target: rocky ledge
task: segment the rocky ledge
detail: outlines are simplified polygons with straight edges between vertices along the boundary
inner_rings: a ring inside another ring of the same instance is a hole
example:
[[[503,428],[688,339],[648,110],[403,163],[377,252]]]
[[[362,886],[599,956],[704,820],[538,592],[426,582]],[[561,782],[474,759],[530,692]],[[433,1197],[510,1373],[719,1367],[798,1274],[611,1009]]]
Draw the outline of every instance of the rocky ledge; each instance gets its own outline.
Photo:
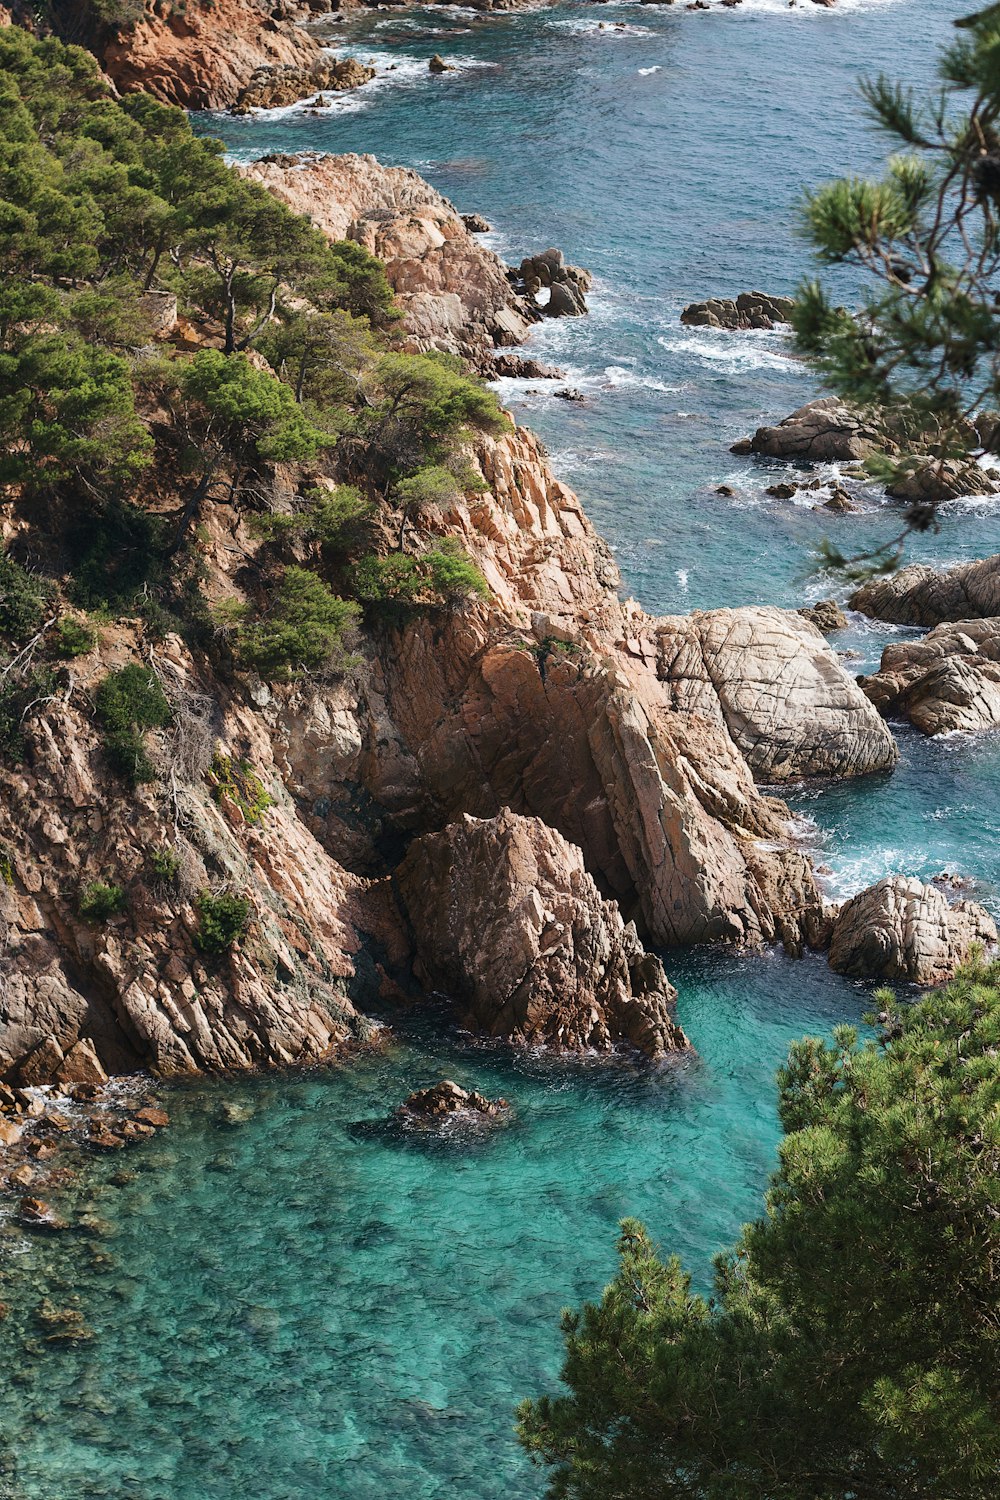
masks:
[[[950,905],[941,891],[914,878],[895,876],[881,881],[844,904],[833,923],[828,963],[836,972],[857,978],[906,981],[922,985],[937,985],[948,981],[976,948],[996,944],[998,937],[996,926],[988,912],[975,902],[958,901]]]
[[[655,1058],[689,1045],[670,1013],[676,996],[658,959],[644,950],[632,923],[625,924],[617,906],[601,897],[579,850],[538,819],[519,816],[507,810],[488,820],[465,817],[438,834],[425,835],[414,843],[394,877],[413,936],[415,971],[424,988],[443,991],[458,1002],[460,1022],[476,1034],[573,1050],[607,1050],[623,1042]]]
[[[704,327],[734,331],[767,330],[789,322],[795,305],[793,298],[771,295],[757,291],[739,294],[736,299],[712,298],[691,304],[684,308],[680,316],[681,323],[687,326]]]
[[[873,579],[854,592],[849,602],[851,608],[888,623],[919,626],[934,626],[943,623],[1000,617],[1000,554],[977,561],[962,563],[942,572],[918,563],[886,576]]]

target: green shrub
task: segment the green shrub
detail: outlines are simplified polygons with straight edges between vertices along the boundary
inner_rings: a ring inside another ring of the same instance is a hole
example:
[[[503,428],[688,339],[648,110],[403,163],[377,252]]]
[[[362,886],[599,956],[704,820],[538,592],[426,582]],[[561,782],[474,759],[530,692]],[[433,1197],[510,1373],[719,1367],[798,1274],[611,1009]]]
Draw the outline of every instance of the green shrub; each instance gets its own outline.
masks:
[[[172,712],[161,685],[152,669],[135,662],[106,676],[98,688],[95,703],[97,716],[105,731],[104,747],[110,765],[119,776],[133,786],[156,781],[156,772],[144,747],[143,732],[151,728],[165,726],[172,721]]]
[[[0,845],[0,882],[8,887],[13,885],[14,879],[14,864],[12,854],[7,846]]]
[[[428,572],[432,590],[439,598],[449,603],[473,596],[486,599],[491,592],[485,578],[455,538],[447,537],[442,539],[438,547],[425,554],[421,560]]]
[[[346,665],[345,635],[357,618],[357,606],[336,596],[317,574],[300,567],[287,567],[263,618],[238,630],[237,653],[240,665],[268,680],[287,681],[303,673],[325,667],[335,670]]]
[[[419,556],[398,552],[382,557],[372,555],[362,560],[354,572],[354,587],[358,597],[369,605],[401,608],[432,607],[457,603],[472,596],[484,598],[489,597],[489,588],[482,574],[454,538],[443,538],[437,547]]]
[[[64,615],[58,621],[55,628],[54,647],[58,655],[65,658],[73,658],[87,654],[96,648],[98,638],[97,631],[89,622],[70,615]]]
[[[149,859],[150,870],[157,881],[166,885],[176,885],[178,880],[181,868],[181,857],[171,848],[165,847],[151,851]]]
[[[218,751],[214,756],[208,773],[212,786],[213,797],[217,803],[228,802],[239,809],[246,823],[256,826],[261,820],[262,814],[273,802],[262,781],[248,761],[238,761]]]
[[[206,955],[217,955],[230,950],[248,927],[251,908],[248,900],[226,894],[215,896],[204,889],[197,898],[196,905],[199,917],[199,928],[194,940],[197,948]]]
[[[124,911],[126,906],[126,896],[122,886],[95,881],[88,884],[80,893],[78,907],[80,916],[93,923],[102,923]]]
[[[8,556],[0,554],[0,634],[15,642],[25,641],[37,632],[43,623],[52,598],[52,588]]]
[[[12,763],[23,761],[25,754],[24,726],[32,709],[53,695],[56,689],[56,677],[50,668],[30,668],[21,675],[12,675],[0,684],[0,757]]]

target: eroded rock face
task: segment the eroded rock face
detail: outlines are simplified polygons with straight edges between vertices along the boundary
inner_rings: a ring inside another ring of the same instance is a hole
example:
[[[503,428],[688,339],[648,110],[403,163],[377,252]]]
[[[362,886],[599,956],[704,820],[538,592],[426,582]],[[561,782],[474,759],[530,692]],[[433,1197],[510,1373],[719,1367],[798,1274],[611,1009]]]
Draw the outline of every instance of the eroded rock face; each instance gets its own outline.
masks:
[[[350,155],[269,157],[240,170],[259,181],[334,240],[350,239],[362,244],[385,263],[387,275],[402,308],[411,348],[423,350],[434,348],[463,355],[479,367],[489,366],[494,347],[521,343],[542,313],[514,290],[503,262],[476,238],[452,204],[409,168],[383,167],[373,156]]]
[[[988,912],[977,903],[960,901],[950,905],[940,891],[913,878],[897,876],[884,879],[844,904],[834,922],[828,962],[836,972],[858,978],[910,982],[931,986],[949,981],[976,945],[991,945],[997,942],[997,929]]]
[[[765,607],[701,612],[658,622],[659,674],[669,689],[674,708],[722,722],[758,779],[774,782],[813,776],[853,776],[890,768],[897,756],[890,732],[813,624],[794,612]]]
[[[850,599],[850,607],[877,619],[891,623],[932,626],[948,621],[966,621],[1000,616],[1000,554],[977,561],[962,563],[942,572],[921,564],[911,565],[893,574],[871,580],[855,592]]]
[[[903,716],[925,733],[931,735],[960,731],[971,732],[1000,727],[1000,618],[941,624],[922,639],[891,644],[883,652],[879,672],[862,680],[861,687],[884,716]]]
[[[308,76],[325,58],[319,43],[290,19],[276,19],[268,0],[189,0],[185,6],[147,6],[144,18],[133,28],[113,38],[101,48],[100,59],[105,72],[122,92],[145,91],[164,101],[190,109],[224,109],[235,105],[256,71],[262,68],[287,68]],[[305,93],[315,90],[316,84],[304,88]]]
[[[759,428],[748,442],[735,445],[734,451],[746,451],[760,455],[809,463],[862,460],[885,445],[884,433],[834,396],[811,402],[791,414],[777,425]]]
[[[788,324],[795,304],[792,298],[770,295],[757,291],[740,294],[736,299],[712,298],[691,304],[683,309],[680,318],[681,323],[690,326],[740,331],[756,329],[773,329],[777,324]]]
[[[395,878],[415,942],[415,971],[426,987],[442,990],[458,1001],[464,1024],[477,1033],[523,1043],[605,1051],[624,1042],[654,1058],[688,1045],[668,1010],[676,997],[657,958],[645,952],[631,923],[626,926],[616,905],[603,899],[585,868],[582,853],[539,820],[504,812],[490,820],[465,817],[438,834],[427,834],[412,845]]]

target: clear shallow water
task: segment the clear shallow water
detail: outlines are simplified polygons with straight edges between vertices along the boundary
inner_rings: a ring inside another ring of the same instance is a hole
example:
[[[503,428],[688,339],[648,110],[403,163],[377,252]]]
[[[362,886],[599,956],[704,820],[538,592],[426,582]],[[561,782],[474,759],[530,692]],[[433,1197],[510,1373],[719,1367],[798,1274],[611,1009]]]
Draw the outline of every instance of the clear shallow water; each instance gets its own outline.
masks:
[[[558,1309],[598,1291],[613,1269],[616,1221],[634,1212],[707,1283],[711,1258],[757,1210],[777,1141],[772,1075],[792,1038],[861,1014],[867,995],[814,960],[708,952],[668,957],[697,1059],[653,1072],[623,1064],[520,1058],[415,1031],[385,1054],[330,1073],[173,1090],[171,1131],[126,1162],[136,1178],[112,1187],[120,1159],[93,1169],[94,1204],[117,1232],[106,1240],[1,1241],[12,1313],[0,1335],[12,1381],[0,1382],[0,1496],[16,1500],[451,1500],[530,1500],[544,1489],[510,1435],[514,1401],[552,1382],[560,1357]],[[289,110],[251,120],[206,119],[240,157],[303,148],[369,151],[419,169],[460,206],[489,216],[498,248],[512,259],[553,242],[598,275],[592,317],[542,329],[531,351],[564,364],[589,401],[573,408],[529,387],[506,388],[518,415],[535,427],[617,551],[629,588],[657,612],[762,601],[793,605],[831,590],[806,572],[808,549],[827,532],[847,551],[886,533],[885,514],[834,518],[762,494],[785,471],[731,457],[729,443],[815,394],[808,374],[778,336],[723,336],[680,329],[676,313],[689,299],[753,287],[790,292],[809,263],[793,229],[799,184],[875,163],[882,144],[863,129],[853,78],[881,65],[915,79],[958,6],[938,0],[842,0],[838,12],[750,0],[740,10],[709,15],[628,5],[568,6],[512,18],[441,9],[380,15],[344,28],[353,49],[397,61],[394,74],[316,117]],[[792,792],[834,890],[851,891],[892,870],[972,873],[991,902],[1000,873],[999,739],[929,741],[901,730],[902,763],[894,776]],[[411,1090],[446,1075],[514,1101],[514,1125],[487,1139],[415,1144],[368,1128]],[[76,1288],[97,1337],[82,1349],[21,1352],[42,1287],[59,1300]],[[953,514],[917,551],[939,562],[998,550],[1000,519],[983,507]],[[888,632],[856,621],[840,643],[868,670]],[[425,61],[436,50],[462,67],[431,80]],[[247,1108],[243,1124],[224,1124],[223,1102]],[[722,481],[738,489],[735,502],[713,494]]]

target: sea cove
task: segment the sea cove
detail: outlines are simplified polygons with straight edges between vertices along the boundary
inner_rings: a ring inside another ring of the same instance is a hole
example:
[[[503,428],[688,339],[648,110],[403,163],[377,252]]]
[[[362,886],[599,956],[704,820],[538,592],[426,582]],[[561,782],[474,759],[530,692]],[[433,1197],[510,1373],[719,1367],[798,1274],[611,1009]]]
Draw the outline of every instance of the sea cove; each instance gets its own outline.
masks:
[[[0,1225],[0,1344],[8,1377],[0,1386],[0,1495],[7,1500],[304,1500],[538,1500],[545,1486],[513,1436],[514,1404],[557,1380],[560,1309],[597,1296],[613,1272],[616,1225],[633,1214],[710,1289],[712,1260],[758,1212],[780,1137],[772,1078],[795,1038],[861,1020],[873,986],[833,974],[823,956],[715,945],[661,951],[692,1052],[572,1056],[471,1038],[443,1007],[370,1005],[377,1033],[334,1065],[167,1082],[160,1091],[171,1127],[126,1153],[68,1156],[81,1173],[65,1195],[81,1231],[29,1234],[10,1208]],[[937,0],[840,0],[835,10],[758,0],[713,13],[612,2],[483,14],[456,6],[410,7],[317,22],[317,34],[377,70],[375,80],[323,107],[194,116],[197,133],[219,136],[239,164],[273,153],[356,152],[415,169],[460,208],[490,220],[486,242],[511,263],[554,244],[594,274],[589,316],[541,322],[522,352],[564,368],[564,381],[499,380],[502,402],[545,443],[550,465],[612,547],[628,593],[654,616],[759,603],[793,609],[846,589],[813,567],[812,551],[825,536],[856,551],[898,529],[898,515],[873,483],[855,516],[815,509],[809,490],[785,500],[766,494],[789,466],[731,455],[731,443],[816,396],[820,386],[784,332],[725,333],[680,326],[685,303],[756,287],[789,295],[813,268],[796,209],[803,185],[877,167],[885,148],[857,100],[857,75],[881,69],[923,81],[955,10]],[[1000,735],[928,737],[893,722],[901,759],[893,772],[780,787],[827,895],[843,900],[887,874],[963,877],[994,915],[1000,914]],[[406,1094],[446,1077],[513,1105],[503,1129],[407,1136],[387,1121]],[[949,503],[936,531],[910,540],[908,557],[943,565],[1000,551],[1000,498]],[[831,640],[851,675],[875,670],[884,644],[916,633],[854,615]],[[33,1316],[41,1296],[78,1305],[94,1338],[69,1345],[41,1341]],[[845,301],[859,290],[846,273],[833,273]],[[242,787],[241,833],[255,821]],[[428,72],[436,53],[452,71]]]

